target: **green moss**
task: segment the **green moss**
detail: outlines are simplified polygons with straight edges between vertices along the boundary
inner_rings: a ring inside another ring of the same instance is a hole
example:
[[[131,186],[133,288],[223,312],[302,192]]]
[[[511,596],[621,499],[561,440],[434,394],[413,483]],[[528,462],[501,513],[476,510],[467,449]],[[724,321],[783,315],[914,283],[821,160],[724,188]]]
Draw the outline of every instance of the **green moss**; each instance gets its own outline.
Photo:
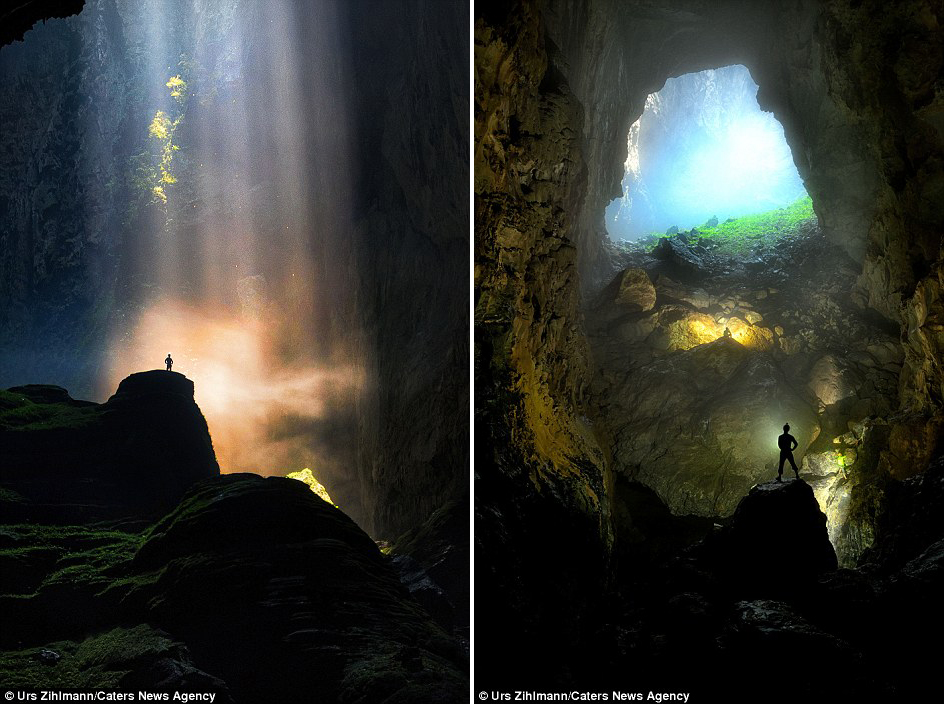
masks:
[[[118,628],[88,638],[80,643],[61,641],[38,647],[15,651],[0,652],[0,681],[9,689],[49,689],[53,688],[112,689],[119,687],[124,676],[142,662],[176,649],[177,645],[165,635],[146,625],[139,625],[132,628]],[[41,650],[49,650],[61,656],[57,662],[44,663],[40,658]]]
[[[99,409],[94,406],[76,406],[64,403],[36,403],[24,396],[0,390],[0,430],[36,430],[66,428],[83,428],[96,419]]]
[[[345,667],[341,687],[340,700],[365,702],[380,701],[431,701],[439,699],[446,700],[442,693],[455,693],[457,701],[465,686],[453,666],[428,652],[418,648],[378,640],[358,656],[354,656]]]
[[[75,663],[80,669],[106,668],[144,659],[149,656],[167,651],[174,646],[174,642],[163,634],[156,632],[148,626],[142,624],[129,629],[119,628],[83,641],[77,648],[74,654]]]
[[[26,500],[22,495],[15,491],[4,487],[0,487],[0,502],[21,503]]]
[[[24,579],[22,583],[33,583],[38,591],[45,587],[60,585],[91,587],[95,591],[102,589],[112,581],[119,567],[131,561],[141,541],[140,534],[82,526],[49,526],[24,524],[0,526],[0,565],[16,566],[20,569],[34,571],[33,579]]]
[[[805,195],[787,207],[732,219],[712,227],[700,226],[690,235],[689,242],[703,245],[722,255],[740,256],[758,248],[774,246],[785,238],[800,236],[804,227],[816,217],[812,207],[812,199]],[[653,234],[641,239],[649,250],[655,247],[661,239],[672,236],[661,234]]]

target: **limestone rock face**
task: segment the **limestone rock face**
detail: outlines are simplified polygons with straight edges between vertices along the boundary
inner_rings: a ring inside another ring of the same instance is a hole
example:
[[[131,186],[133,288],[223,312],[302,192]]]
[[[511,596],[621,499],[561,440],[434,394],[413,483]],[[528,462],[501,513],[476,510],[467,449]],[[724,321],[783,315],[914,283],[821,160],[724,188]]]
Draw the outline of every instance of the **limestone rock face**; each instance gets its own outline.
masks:
[[[357,518],[371,534],[391,539],[422,525],[444,504],[468,495],[468,419],[468,250],[469,244],[468,5],[459,1],[418,0],[404,4],[344,3],[342,12],[347,18],[339,33],[350,46],[372,47],[371,51],[352,51],[349,55],[351,66],[343,82],[352,97],[347,113],[355,124],[338,148],[350,150],[357,177],[352,186],[351,215],[356,218],[349,258],[342,267],[356,298],[355,324],[363,330],[359,352],[373,380],[358,403],[356,458],[364,510]],[[338,258],[326,251],[324,265],[328,270]],[[342,321],[340,335],[349,336],[351,332]]]
[[[825,406],[833,405],[855,394],[861,381],[853,370],[845,366],[832,355],[826,355],[819,359],[814,365],[810,373],[809,388]]]
[[[676,515],[731,515],[740,499],[754,484],[776,476],[779,452],[775,440],[785,419],[789,420],[801,454],[819,432],[819,424],[811,406],[793,390],[780,370],[762,353],[754,352],[730,338],[723,338],[663,357],[614,379],[604,393],[606,413],[614,430],[613,461],[632,478],[654,489]]]
[[[910,560],[917,557],[931,544],[944,539],[944,520],[939,509],[944,499],[944,458],[938,458],[924,473],[900,483],[890,483],[887,487],[888,497],[876,519],[874,544],[860,557],[860,564],[878,566],[887,571],[901,567]]]
[[[475,301],[476,475],[476,558],[493,567],[477,572],[476,597],[491,605],[487,621],[507,623],[500,633],[484,629],[482,650],[497,681],[511,683],[516,677],[567,668],[567,648],[589,603],[581,596],[600,589],[610,534],[606,517],[604,456],[584,407],[590,375],[587,345],[579,329],[578,246],[573,216],[583,192],[584,162],[578,137],[583,114],[551,58],[554,48],[546,43],[541,14],[527,2],[513,9],[495,6],[475,24]],[[553,610],[561,603],[571,604],[563,618],[552,622],[534,615]],[[555,565],[570,560],[574,576],[561,580]],[[544,536],[535,542],[520,539],[523,534]]]

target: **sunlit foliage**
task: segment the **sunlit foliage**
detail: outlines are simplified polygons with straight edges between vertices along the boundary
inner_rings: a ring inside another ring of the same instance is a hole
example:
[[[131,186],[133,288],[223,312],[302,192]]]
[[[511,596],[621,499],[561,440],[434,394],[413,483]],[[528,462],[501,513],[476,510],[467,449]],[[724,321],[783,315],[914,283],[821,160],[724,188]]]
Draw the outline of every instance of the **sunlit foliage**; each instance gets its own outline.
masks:
[[[149,126],[149,136],[163,140],[170,138],[170,131],[173,125],[165,112],[159,110],[156,113]]]
[[[157,141],[159,145],[158,159],[151,178],[152,201],[166,206],[168,200],[166,186],[176,184],[178,180],[172,170],[174,155],[181,148],[174,143],[175,132],[183,120],[185,106],[188,95],[188,84],[179,73],[168,79],[165,85],[170,91],[170,95],[176,102],[179,108],[173,118],[163,110],[157,110],[148,128],[149,137]],[[182,65],[186,57],[182,57],[181,61]]]
[[[815,217],[810,196],[805,196],[786,207],[757,214],[735,218],[712,227],[697,227],[698,238],[709,238],[734,239],[740,238],[755,239],[766,237],[779,237],[796,234],[800,226]]]
[[[165,85],[172,90],[170,94],[178,103],[183,103],[186,99],[187,84],[179,74],[170,78]]]
[[[700,244],[711,248],[715,253],[740,256],[760,247],[775,247],[777,243],[785,238],[801,235],[804,228],[815,220],[811,197],[805,195],[786,207],[757,214],[733,218],[713,226],[703,225],[693,229],[687,234],[688,242]],[[660,233],[651,235],[647,239],[650,250],[659,240],[670,235]]]

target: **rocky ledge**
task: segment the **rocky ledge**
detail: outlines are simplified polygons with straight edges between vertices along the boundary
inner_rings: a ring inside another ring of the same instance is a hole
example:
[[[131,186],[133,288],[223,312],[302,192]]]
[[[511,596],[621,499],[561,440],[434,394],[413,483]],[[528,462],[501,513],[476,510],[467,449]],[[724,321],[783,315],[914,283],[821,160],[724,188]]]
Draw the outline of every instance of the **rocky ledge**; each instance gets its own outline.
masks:
[[[17,386],[0,392],[0,485],[4,486],[3,511],[8,518],[61,522],[130,516],[154,517],[172,508],[193,482],[220,474],[206,422],[194,399],[194,383],[176,372],[150,371],[131,375],[120,383],[117,391],[104,405],[75,400],[61,387],[42,385]]]

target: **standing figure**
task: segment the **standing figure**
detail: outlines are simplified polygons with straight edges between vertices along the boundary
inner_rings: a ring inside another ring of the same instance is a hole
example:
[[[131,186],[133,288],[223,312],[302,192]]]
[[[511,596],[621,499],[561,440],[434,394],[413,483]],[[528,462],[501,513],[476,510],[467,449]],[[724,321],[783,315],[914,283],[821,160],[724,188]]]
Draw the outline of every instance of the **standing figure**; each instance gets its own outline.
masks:
[[[172,370],[173,362],[172,358],[170,353],[169,352],[165,360],[166,368],[167,372]]]
[[[790,427],[788,423],[783,426],[784,433],[778,437],[778,445],[780,449],[780,458],[777,482],[782,481],[782,475],[784,462],[788,460],[796,475],[799,480],[799,473],[793,455],[793,451],[798,445],[797,440],[789,433]]]

